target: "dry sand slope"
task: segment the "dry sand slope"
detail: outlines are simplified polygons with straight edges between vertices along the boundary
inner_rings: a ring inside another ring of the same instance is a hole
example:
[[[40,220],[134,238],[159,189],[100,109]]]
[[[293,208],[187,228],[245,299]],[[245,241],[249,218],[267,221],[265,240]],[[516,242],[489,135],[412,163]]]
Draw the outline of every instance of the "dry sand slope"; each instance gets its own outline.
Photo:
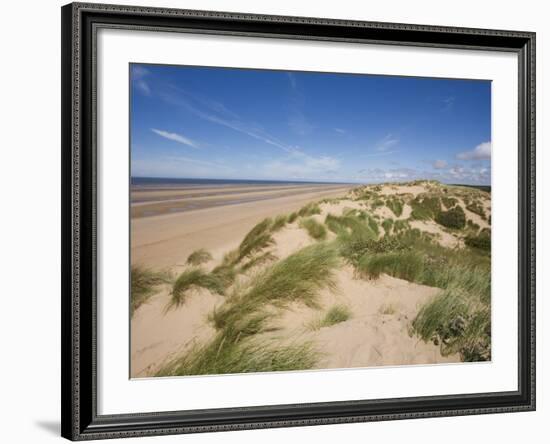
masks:
[[[439,288],[419,284],[382,274],[374,278],[360,277],[351,265],[342,260],[334,272],[334,286],[321,288],[316,293],[317,306],[309,306],[297,300],[266,308],[271,315],[268,326],[246,341],[279,346],[310,343],[318,353],[312,368],[335,368],[460,362],[463,358],[456,352],[443,354],[437,341],[423,340],[412,331],[411,325],[421,308],[443,291]],[[383,237],[382,221],[391,217],[393,221],[402,221],[408,231],[415,228],[429,235],[435,243],[450,249],[464,249],[465,234],[442,226],[429,217],[423,220],[410,219],[412,213],[418,215],[415,198],[442,192],[443,185],[431,182],[418,182],[413,184],[374,186],[351,190],[347,189],[311,190],[291,196],[278,195],[272,199],[204,209],[182,213],[132,219],[132,262],[156,269],[170,269],[175,275],[190,268],[184,261],[191,252],[205,247],[214,257],[201,266],[206,273],[223,263],[223,256],[236,248],[250,229],[265,217],[273,217],[296,210],[309,202],[338,197],[319,204],[320,213],[308,216],[323,225],[328,215],[341,216],[355,210],[366,212],[379,227],[379,238]],[[152,296],[134,312],[131,322],[131,377],[153,376],[168,363],[191,352],[194,348],[212,343],[218,333],[212,321],[212,313],[226,306],[231,295],[245,289],[263,271],[293,254],[319,242],[310,235],[302,223],[306,216],[285,224],[272,234],[272,241],[255,255],[271,253],[273,259],[238,273],[235,283],[226,288],[223,296],[205,288],[190,287],[182,305],[170,310],[166,309],[171,300],[172,282],[153,287]],[[490,228],[490,194],[461,188],[448,187],[445,196],[454,196],[469,221],[468,234]],[[334,306],[344,307],[348,313],[347,318],[330,324],[322,321]],[[399,216],[390,210],[385,199],[401,198],[402,207]],[[327,229],[324,241],[329,243],[335,240],[336,234]],[[471,205],[474,200],[483,207],[484,215]],[[388,229],[388,235],[395,235],[398,229],[397,224]],[[469,205],[475,212],[465,209]],[[377,202],[382,197],[383,205]]]

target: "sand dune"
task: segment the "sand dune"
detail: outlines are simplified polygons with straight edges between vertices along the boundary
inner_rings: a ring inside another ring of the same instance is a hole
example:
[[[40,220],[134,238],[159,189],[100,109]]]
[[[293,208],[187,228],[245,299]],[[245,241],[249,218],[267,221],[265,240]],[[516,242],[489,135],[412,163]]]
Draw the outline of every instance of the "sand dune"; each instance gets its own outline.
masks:
[[[298,302],[274,309],[269,330],[257,334],[257,339],[280,345],[310,341],[321,354],[314,368],[340,368],[461,362],[461,356],[457,353],[442,355],[440,346],[430,341],[424,341],[411,332],[411,324],[422,306],[440,293],[441,289],[413,283],[384,274],[375,279],[367,279],[357,276],[352,267],[343,263],[336,271],[336,288],[321,290],[318,295],[319,307],[310,307]],[[365,201],[356,199],[357,192],[347,187],[292,187],[292,195],[280,195],[280,188],[249,191],[263,195],[261,200],[230,205],[221,205],[178,213],[132,219],[132,263],[179,273],[189,267],[184,263],[190,253],[200,248],[206,248],[213,256],[202,268],[209,270],[222,263],[223,255],[238,247],[246,234],[262,219],[296,211],[306,204],[326,198],[340,198],[319,204],[322,213],[309,216],[323,225],[327,215],[340,216],[351,210],[366,211],[378,216],[379,222],[388,218],[405,221],[409,227],[431,235],[434,242],[451,249],[464,248],[464,234],[442,227],[433,220],[413,220],[410,199],[433,191],[435,185],[427,182],[401,185],[393,184],[377,188],[381,195],[404,198],[403,213],[398,217],[386,206],[371,211]],[[182,307],[165,311],[171,298],[169,284],[158,286],[150,300],[136,311],[131,321],[131,377],[152,376],[170,359],[211,340],[217,333],[208,318],[213,311],[223,305],[226,298],[202,288],[192,289]],[[273,242],[266,248],[277,260],[281,260],[317,242],[300,223],[299,218],[273,233]],[[458,205],[464,208],[467,219],[479,226],[479,230],[490,227],[490,194],[476,195],[486,213],[485,218],[465,209],[467,196],[459,195]],[[334,305],[344,305],[351,313],[348,319],[330,326],[313,327]],[[236,286],[244,286],[269,263],[238,274]],[[174,190],[156,191],[149,192],[148,198],[172,198]],[[232,187],[225,196],[241,195],[241,187]],[[328,230],[324,241],[329,242],[337,236]],[[213,189],[206,187],[200,192],[211,193]]]

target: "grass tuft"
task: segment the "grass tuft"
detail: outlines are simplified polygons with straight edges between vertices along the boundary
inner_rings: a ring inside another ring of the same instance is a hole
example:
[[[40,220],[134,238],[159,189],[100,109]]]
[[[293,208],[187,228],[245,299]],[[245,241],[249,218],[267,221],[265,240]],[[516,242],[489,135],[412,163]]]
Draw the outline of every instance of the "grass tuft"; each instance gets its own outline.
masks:
[[[327,235],[327,231],[324,225],[321,224],[314,219],[310,217],[309,218],[301,219],[300,222],[300,227],[306,229],[308,233],[313,239],[317,240],[321,240],[325,239]]]
[[[156,376],[169,376],[202,375],[281,371],[303,370],[312,368],[318,360],[318,353],[310,343],[295,345],[275,346],[265,341],[243,340],[239,338],[230,338],[219,333],[214,340],[204,345],[195,347],[185,354],[167,363],[162,369],[157,372]]]
[[[321,214],[321,210],[318,204],[316,203],[309,203],[303,207],[298,211],[298,215],[303,217],[310,216],[317,214]]]
[[[439,224],[448,228],[455,229],[462,229],[466,226],[466,221],[465,214],[461,206],[457,206],[447,211],[443,211],[438,214],[435,220]]]
[[[134,312],[152,296],[156,287],[162,284],[168,283],[170,278],[168,273],[162,272],[157,272],[134,264],[131,268],[130,278],[131,282],[130,300],[131,298],[130,308],[131,316],[133,316]]]
[[[265,248],[273,243],[273,239],[271,233],[272,220],[270,218],[266,218],[255,226],[245,237],[239,246],[237,261],[241,260],[245,257],[249,256],[254,253]]]
[[[241,293],[232,295],[215,313],[212,318],[217,329],[237,328],[242,320],[262,310],[265,305],[272,305],[281,307],[293,301],[299,301],[311,307],[317,307],[317,292],[325,287],[335,288],[334,268],[339,264],[336,248],[324,243],[318,243],[301,250],[276,263],[271,267],[253,278],[249,288]]]
[[[190,254],[187,259],[187,264],[195,266],[201,265],[212,260],[212,256],[207,250],[203,249],[199,249]]]
[[[339,304],[331,307],[323,317],[317,318],[312,321],[307,325],[310,329],[315,331],[320,329],[324,327],[329,327],[348,320],[351,316],[351,312],[349,308],[344,305]]]
[[[194,289],[201,288],[207,289],[213,293],[223,295],[225,287],[224,280],[219,274],[211,273],[207,273],[202,270],[197,268],[186,270],[179,275],[173,285],[172,292],[172,297],[167,307],[167,310],[183,305],[189,292]]]

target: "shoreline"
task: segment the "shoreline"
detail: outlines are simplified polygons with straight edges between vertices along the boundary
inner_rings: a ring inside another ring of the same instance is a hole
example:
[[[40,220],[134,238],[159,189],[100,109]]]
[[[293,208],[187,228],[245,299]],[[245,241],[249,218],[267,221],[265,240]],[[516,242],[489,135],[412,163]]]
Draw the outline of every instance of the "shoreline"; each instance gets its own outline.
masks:
[[[349,186],[335,189],[312,190],[291,195],[269,197],[264,199],[226,205],[219,205],[135,218],[131,217],[131,263],[154,268],[176,267],[184,263],[189,254],[199,248],[207,248],[216,257],[237,246],[248,231],[262,219],[297,210],[310,201],[343,196],[353,187]]]

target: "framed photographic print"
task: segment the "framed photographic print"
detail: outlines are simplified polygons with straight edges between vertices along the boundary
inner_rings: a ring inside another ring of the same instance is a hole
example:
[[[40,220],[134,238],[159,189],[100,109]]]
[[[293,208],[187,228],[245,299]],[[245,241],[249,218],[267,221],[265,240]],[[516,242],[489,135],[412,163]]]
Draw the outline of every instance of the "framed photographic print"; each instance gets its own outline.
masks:
[[[75,3],[62,7],[62,436],[77,440],[534,410],[535,402],[535,34],[523,32]]]

